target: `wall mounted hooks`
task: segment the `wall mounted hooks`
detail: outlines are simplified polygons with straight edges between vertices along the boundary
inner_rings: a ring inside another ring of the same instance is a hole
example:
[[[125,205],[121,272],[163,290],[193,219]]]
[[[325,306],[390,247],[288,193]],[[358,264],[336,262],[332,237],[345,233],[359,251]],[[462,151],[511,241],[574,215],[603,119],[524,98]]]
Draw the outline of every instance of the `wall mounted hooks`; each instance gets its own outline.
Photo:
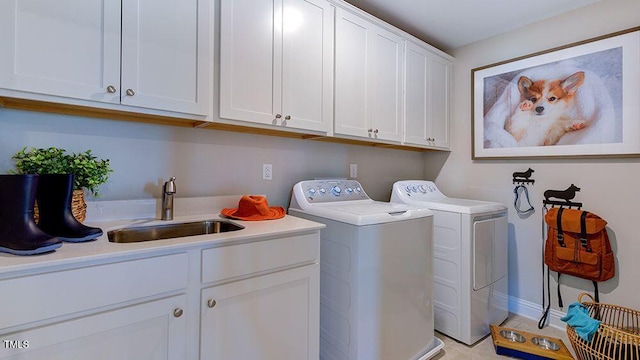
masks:
[[[512,174],[513,178],[513,183],[524,184],[531,184],[535,183],[535,180],[531,179],[532,174],[534,170],[530,168],[527,168],[529,169],[523,172],[515,172]]]
[[[562,206],[560,207],[566,206],[570,208],[573,207],[581,208],[583,204],[579,202],[573,202],[571,201],[581,189],[572,183],[567,189],[563,190],[547,190],[543,193],[545,198],[542,204],[556,206],[554,205]],[[562,201],[558,200],[559,199],[564,200]],[[556,200],[551,200],[555,198]]]
[[[514,207],[519,216],[523,217],[529,215],[535,211],[533,206],[531,205],[526,185],[535,183],[535,180],[531,179],[534,170],[529,167],[527,171],[521,172],[515,172],[512,174],[513,178],[513,183],[517,184],[514,189],[515,198],[514,201]],[[528,208],[524,210],[520,208],[520,192],[524,193],[528,206]]]

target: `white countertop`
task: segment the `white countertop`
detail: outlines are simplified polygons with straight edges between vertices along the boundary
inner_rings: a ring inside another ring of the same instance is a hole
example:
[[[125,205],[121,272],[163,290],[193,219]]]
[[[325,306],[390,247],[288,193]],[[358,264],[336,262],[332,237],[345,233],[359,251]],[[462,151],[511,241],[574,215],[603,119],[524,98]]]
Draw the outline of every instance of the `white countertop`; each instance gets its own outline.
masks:
[[[176,199],[176,204],[174,220],[170,221],[157,220],[152,212],[157,211],[156,200],[144,200],[89,203],[86,225],[101,228],[104,234],[97,240],[83,243],[63,243],[62,247],[53,252],[34,256],[22,256],[0,253],[0,275],[20,271],[35,270],[54,266],[69,265],[90,261],[99,261],[173,251],[195,247],[212,247],[286,236],[293,234],[320,230],[326,225],[288,215],[281,219],[261,221],[243,221],[221,217],[220,210],[224,207],[237,207],[237,201],[241,196],[184,199]],[[108,241],[107,231],[125,227],[186,222],[207,219],[223,219],[245,226],[242,230],[213,234],[131,243],[112,243]],[[131,209],[135,209],[137,213],[132,213]]]

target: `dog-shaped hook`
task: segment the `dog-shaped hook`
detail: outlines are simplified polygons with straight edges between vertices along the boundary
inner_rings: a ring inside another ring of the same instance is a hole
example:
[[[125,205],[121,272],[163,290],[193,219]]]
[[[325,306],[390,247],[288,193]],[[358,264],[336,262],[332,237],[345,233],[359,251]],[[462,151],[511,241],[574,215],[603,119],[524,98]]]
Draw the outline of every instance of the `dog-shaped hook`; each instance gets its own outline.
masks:
[[[530,168],[527,168],[529,169],[523,172],[515,172],[512,174],[513,178],[513,183],[533,183],[536,181],[532,179],[529,178],[531,177],[534,170]]]
[[[577,191],[578,193],[581,189],[573,184],[565,190],[545,190],[544,195],[546,201],[550,201],[550,198],[555,198],[565,200],[568,204],[571,199],[575,198]]]

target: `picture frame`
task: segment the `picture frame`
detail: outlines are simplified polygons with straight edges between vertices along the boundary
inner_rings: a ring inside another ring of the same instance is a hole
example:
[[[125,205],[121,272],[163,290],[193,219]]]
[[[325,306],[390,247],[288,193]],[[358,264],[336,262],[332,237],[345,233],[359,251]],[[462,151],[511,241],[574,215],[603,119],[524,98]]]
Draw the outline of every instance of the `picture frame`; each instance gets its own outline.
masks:
[[[625,157],[640,156],[640,27],[626,30],[493,64],[472,69],[472,159],[553,158],[590,157]]]

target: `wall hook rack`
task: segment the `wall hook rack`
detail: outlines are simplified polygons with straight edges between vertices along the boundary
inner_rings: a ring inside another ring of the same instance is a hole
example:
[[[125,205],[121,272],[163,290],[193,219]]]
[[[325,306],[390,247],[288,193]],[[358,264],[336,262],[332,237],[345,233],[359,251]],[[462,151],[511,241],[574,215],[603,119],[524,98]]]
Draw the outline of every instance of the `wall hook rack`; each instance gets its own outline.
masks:
[[[514,201],[514,207],[519,216],[527,216],[534,212],[534,208],[531,204],[529,197],[528,192],[526,185],[535,183],[535,180],[531,179],[531,175],[535,171],[529,167],[527,171],[521,172],[515,172],[512,174],[513,178],[513,183],[517,184],[514,189],[515,198]],[[520,195],[521,191],[523,193],[526,199],[527,205],[528,203],[528,208],[524,210],[520,208],[521,199],[520,201]]]
[[[543,203],[545,205],[550,205],[554,206],[556,205],[562,207],[566,206],[570,208],[575,207],[579,209],[584,205],[580,202],[575,202],[571,201],[581,189],[572,183],[567,189],[563,190],[546,190],[544,193],[545,200],[544,198]]]
[[[527,168],[529,169],[523,172],[515,172],[512,174],[513,178],[513,183],[516,184],[516,183],[521,184],[534,184],[535,180],[531,179],[532,174],[534,170],[530,168]]]

